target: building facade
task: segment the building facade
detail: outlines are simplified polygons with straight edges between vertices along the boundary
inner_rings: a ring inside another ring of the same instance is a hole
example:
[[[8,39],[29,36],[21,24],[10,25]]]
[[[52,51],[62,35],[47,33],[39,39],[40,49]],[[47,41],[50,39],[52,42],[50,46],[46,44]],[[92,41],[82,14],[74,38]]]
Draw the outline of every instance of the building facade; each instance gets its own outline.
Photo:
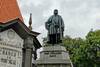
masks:
[[[0,31],[0,67],[22,67],[22,53],[23,43],[23,39],[12,29],[10,28],[3,31]],[[11,1],[7,0],[0,0],[0,23],[3,24],[1,23],[6,23],[6,22],[16,18],[20,18],[22,21],[23,19],[20,11],[16,0],[9,0]]]
[[[13,29],[9,29],[0,33],[0,66],[3,67],[22,67],[22,52],[23,44],[23,40]]]
[[[17,3],[17,0],[0,0],[0,67],[33,67],[31,66],[35,64],[33,63],[32,65],[32,57],[34,61],[35,58],[36,60],[36,50],[41,47],[41,46],[38,40],[37,41],[37,37],[40,33],[35,32],[30,29],[30,28],[25,25],[20,11]],[[32,24],[31,22],[30,26]]]

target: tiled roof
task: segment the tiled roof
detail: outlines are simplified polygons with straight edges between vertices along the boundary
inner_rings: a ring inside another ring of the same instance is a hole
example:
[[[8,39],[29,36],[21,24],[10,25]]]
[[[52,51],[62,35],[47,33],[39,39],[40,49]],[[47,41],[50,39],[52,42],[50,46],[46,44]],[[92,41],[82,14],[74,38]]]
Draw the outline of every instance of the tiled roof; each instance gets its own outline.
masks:
[[[17,3],[17,0],[0,0],[0,23],[4,23],[10,20],[17,18],[20,18],[23,22],[23,19],[20,11]]]

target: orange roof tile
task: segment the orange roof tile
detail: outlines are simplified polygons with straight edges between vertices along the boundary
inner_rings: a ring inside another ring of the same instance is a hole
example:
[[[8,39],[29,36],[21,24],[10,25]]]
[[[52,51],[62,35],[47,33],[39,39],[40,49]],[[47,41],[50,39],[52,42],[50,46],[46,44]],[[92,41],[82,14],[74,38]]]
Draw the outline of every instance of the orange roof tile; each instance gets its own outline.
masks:
[[[23,22],[23,19],[20,11],[16,0],[0,0],[0,23],[5,23],[5,22],[16,18],[20,18]]]

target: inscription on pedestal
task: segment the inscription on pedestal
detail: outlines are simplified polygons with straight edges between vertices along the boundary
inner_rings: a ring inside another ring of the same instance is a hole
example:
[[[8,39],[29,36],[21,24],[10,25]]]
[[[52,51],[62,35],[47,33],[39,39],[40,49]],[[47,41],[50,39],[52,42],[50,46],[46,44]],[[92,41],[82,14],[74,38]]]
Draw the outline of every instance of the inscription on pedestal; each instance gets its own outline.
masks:
[[[49,57],[56,57],[56,55],[63,54],[59,51],[51,51],[49,52],[44,52],[45,55],[49,55]]]
[[[43,47],[43,51],[40,52],[40,58],[37,60],[35,62],[37,66],[38,67],[71,67],[71,63],[68,53],[65,48],[66,47],[60,46],[60,43],[59,45],[51,46],[49,46]]]

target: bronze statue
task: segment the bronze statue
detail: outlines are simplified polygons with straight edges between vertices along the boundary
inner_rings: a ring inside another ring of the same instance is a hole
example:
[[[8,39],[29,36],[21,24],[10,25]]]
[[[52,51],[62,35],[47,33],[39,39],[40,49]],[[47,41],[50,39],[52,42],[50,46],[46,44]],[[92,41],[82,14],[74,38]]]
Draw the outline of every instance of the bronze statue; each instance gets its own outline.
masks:
[[[48,42],[46,43],[55,44],[63,42],[62,41],[64,29],[64,23],[62,18],[59,14],[58,16],[58,10],[56,8],[54,11],[54,15],[51,16],[45,24],[45,26],[48,31]]]

